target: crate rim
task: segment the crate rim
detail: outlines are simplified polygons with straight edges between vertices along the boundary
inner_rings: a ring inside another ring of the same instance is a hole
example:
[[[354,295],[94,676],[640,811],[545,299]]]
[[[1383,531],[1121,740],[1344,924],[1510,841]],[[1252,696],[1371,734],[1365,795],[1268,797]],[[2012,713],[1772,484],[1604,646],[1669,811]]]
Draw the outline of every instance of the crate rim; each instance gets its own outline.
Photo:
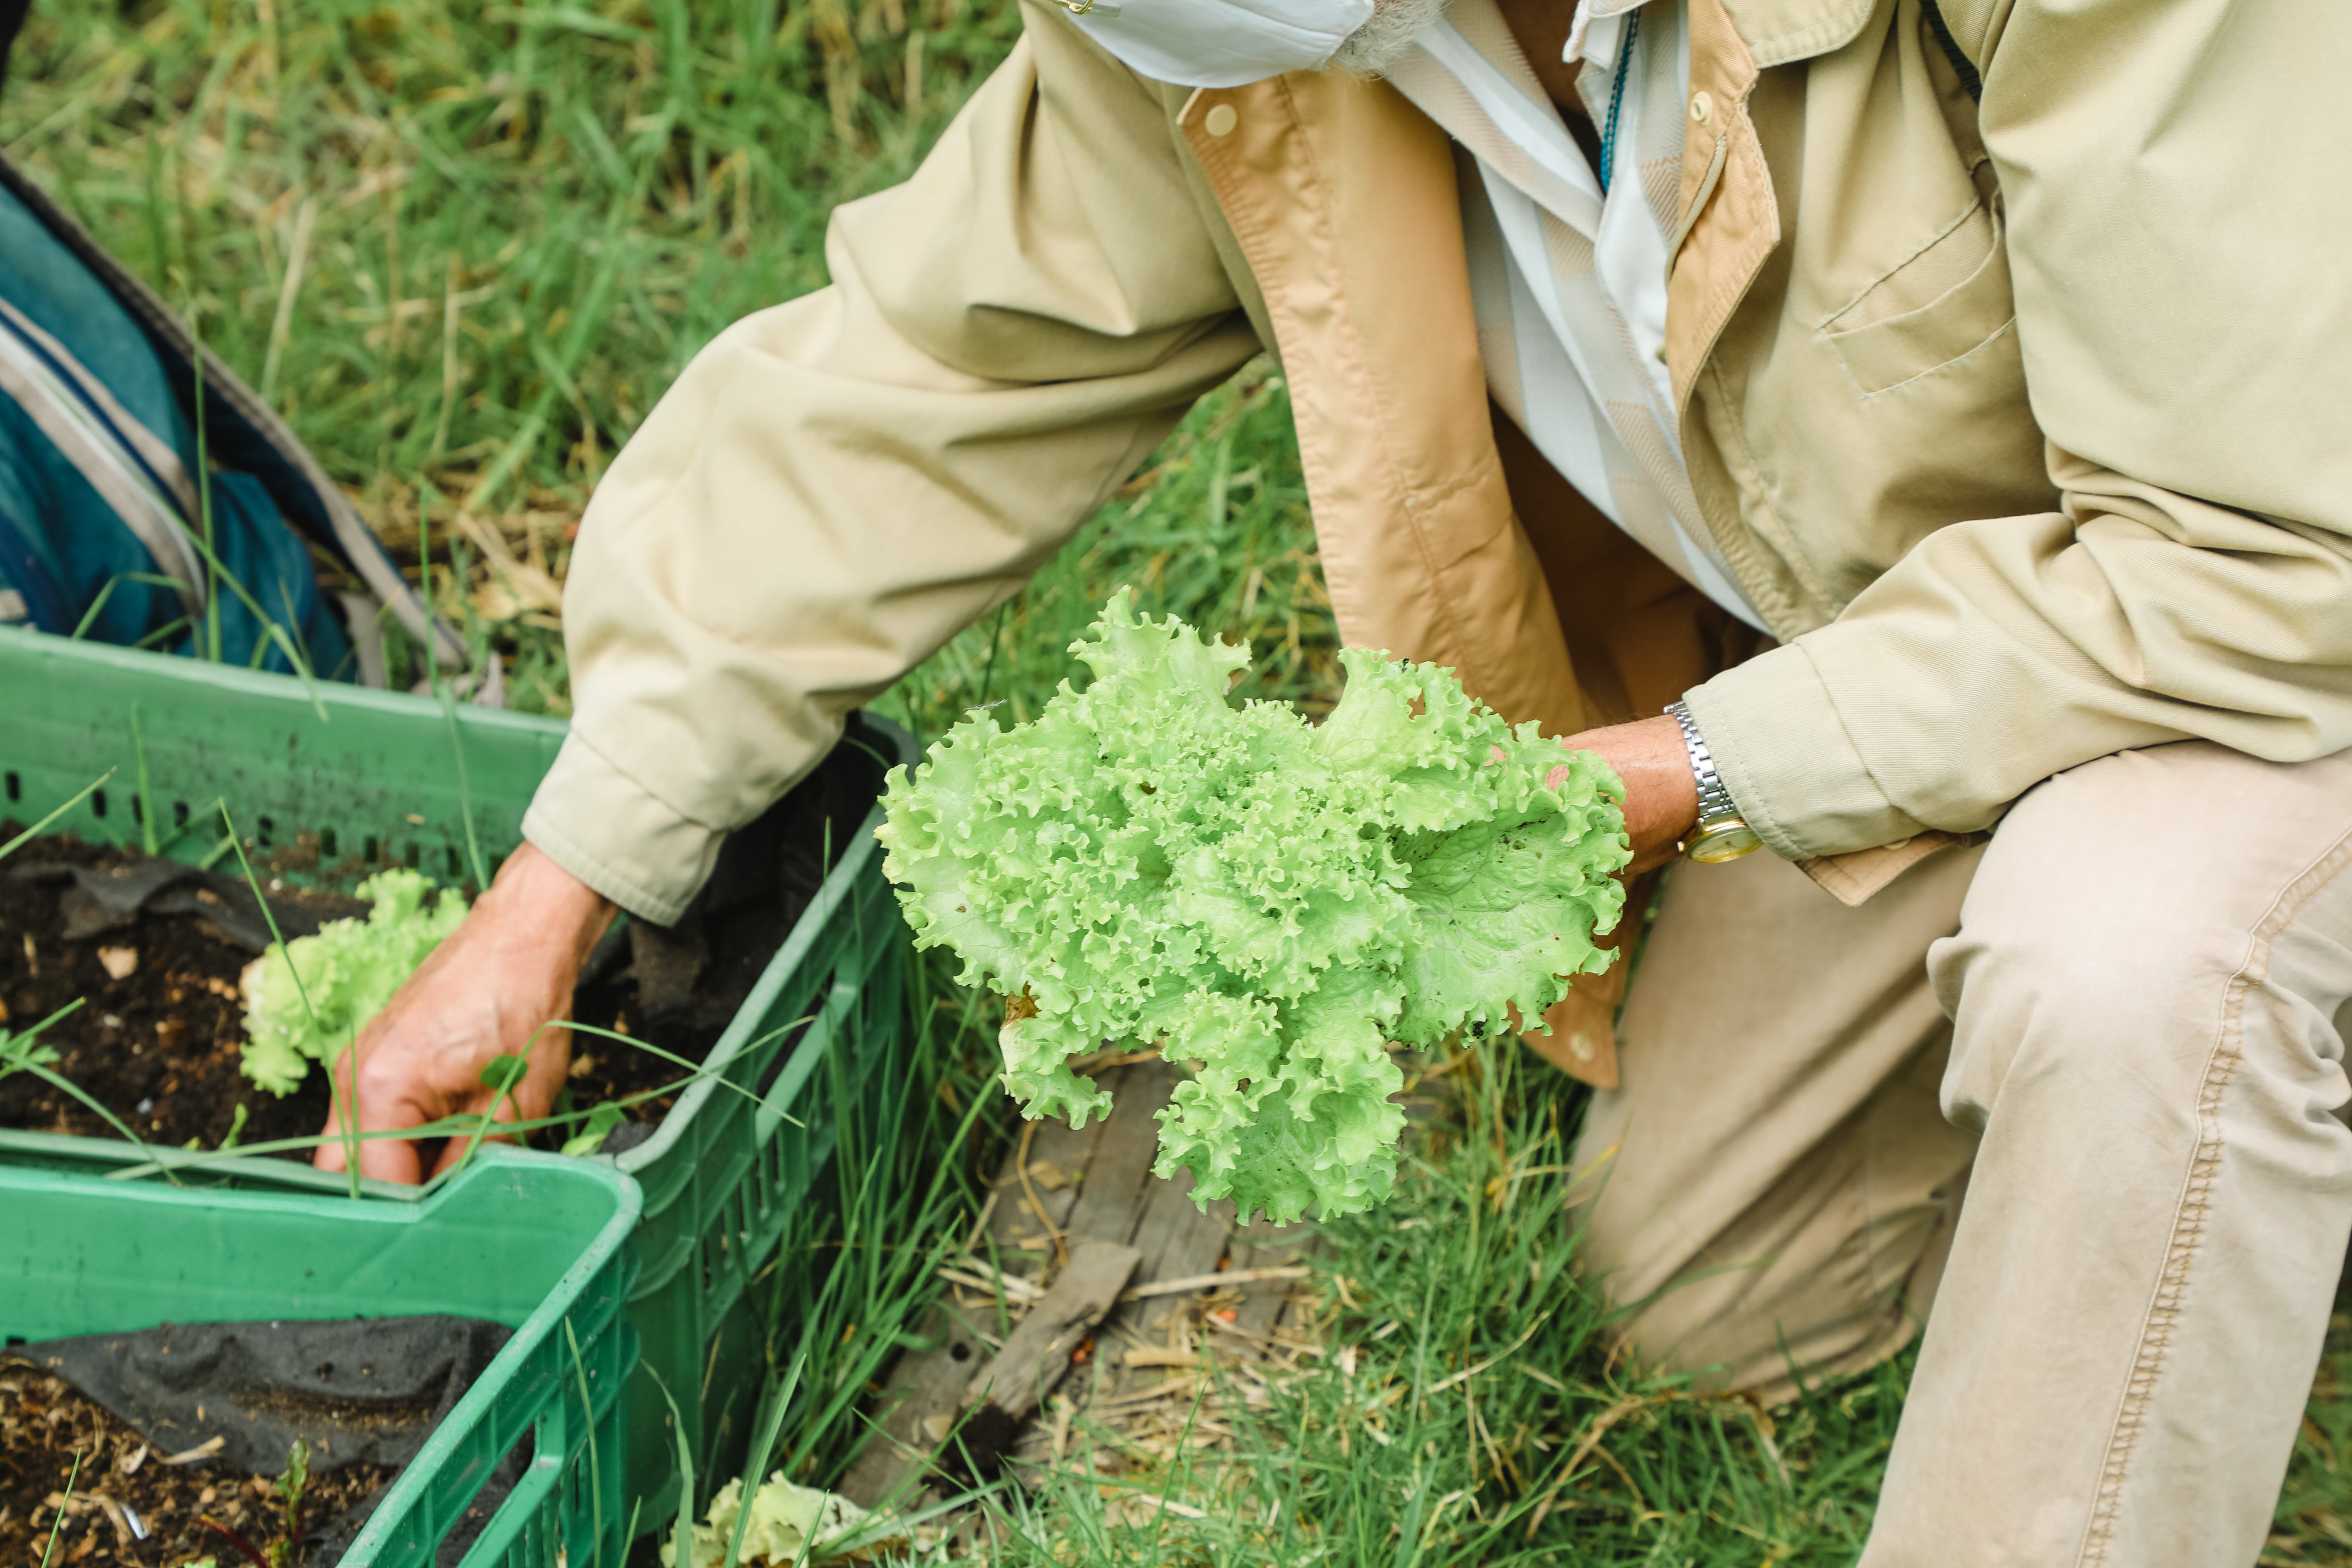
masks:
[[[308,697],[308,689],[299,676],[61,637],[20,626],[0,626],[0,652],[21,648],[34,657],[78,662],[139,674],[155,674],[158,661],[167,661],[177,674],[252,696],[284,699],[291,687]],[[346,706],[388,715],[414,716],[418,695],[320,679],[318,692],[331,699],[329,707]],[[557,737],[568,733],[569,721],[551,716],[528,714],[461,701],[456,705],[460,722]]]

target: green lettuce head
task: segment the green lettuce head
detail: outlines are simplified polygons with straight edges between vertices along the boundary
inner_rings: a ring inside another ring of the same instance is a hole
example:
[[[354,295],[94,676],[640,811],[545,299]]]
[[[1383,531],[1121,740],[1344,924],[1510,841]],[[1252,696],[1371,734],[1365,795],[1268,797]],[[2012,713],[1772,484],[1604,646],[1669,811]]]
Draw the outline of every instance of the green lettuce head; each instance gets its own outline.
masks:
[[[435,885],[415,871],[394,868],[362,882],[355,891],[373,904],[366,917],[327,922],[313,935],[271,946],[247,980],[246,1040],[240,1068],[256,1084],[282,1098],[299,1087],[312,1061],[334,1061],[465,915],[467,904],[456,890],[443,890],[426,905]]]
[[[1224,1198],[1285,1224],[1313,1205],[1327,1218],[1372,1207],[1389,1197],[1403,1113],[1390,1102],[1402,1080],[1384,1044],[1433,1045],[1460,1031],[1501,1032],[1516,1015],[1531,1022],[1566,993],[1569,977],[1609,967],[1594,938],[1615,925],[1623,895],[1612,874],[1628,862],[1617,778],[1596,755],[1569,752],[1470,699],[1449,671],[1347,649],[1345,696],[1319,727],[1281,704],[1226,700],[1247,651],[1207,641],[1180,621],[1139,616],[1122,590],[1074,653],[1096,676],[1083,693],[1065,683],[1036,720],[1004,731],[988,713],[971,714],[936,745],[917,774],[893,769],[886,796],[886,865],[919,946],[947,946],[965,962],[960,979],[1034,1003],[1002,1030],[1005,1084],[1029,1116],[1107,1114],[1110,1097],[1066,1063],[1108,1043],[1154,1044],[1194,1070],[1162,1112],[1159,1175],[1192,1171],[1196,1202]]]

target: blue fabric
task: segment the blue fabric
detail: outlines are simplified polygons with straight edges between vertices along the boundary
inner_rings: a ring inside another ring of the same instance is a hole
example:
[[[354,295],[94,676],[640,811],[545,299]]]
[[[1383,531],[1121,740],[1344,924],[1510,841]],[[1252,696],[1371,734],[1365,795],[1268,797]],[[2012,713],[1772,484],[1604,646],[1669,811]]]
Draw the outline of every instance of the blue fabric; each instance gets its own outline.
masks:
[[[16,400],[0,393],[0,583],[22,594],[32,623],[44,631],[70,635],[102,597],[105,601],[82,635],[128,645],[162,632],[186,613],[177,591],[123,580],[123,574],[160,570],[144,544]],[[174,392],[175,382],[194,387],[187,367],[168,362],[135,317],[14,194],[0,187],[0,296],[55,339],[131,416],[175,450],[189,475],[200,472],[193,421]],[[287,626],[318,673],[352,674],[351,645],[339,619],[320,595],[308,548],[262,480],[249,474],[215,469],[210,483],[214,553],[270,620]],[[267,631],[231,587],[218,589],[221,660],[249,664]],[[210,641],[185,629],[172,632],[157,644],[173,652],[209,657]],[[271,646],[263,653],[261,667],[289,670],[284,653]],[[190,534],[202,538],[200,519],[190,518]]]

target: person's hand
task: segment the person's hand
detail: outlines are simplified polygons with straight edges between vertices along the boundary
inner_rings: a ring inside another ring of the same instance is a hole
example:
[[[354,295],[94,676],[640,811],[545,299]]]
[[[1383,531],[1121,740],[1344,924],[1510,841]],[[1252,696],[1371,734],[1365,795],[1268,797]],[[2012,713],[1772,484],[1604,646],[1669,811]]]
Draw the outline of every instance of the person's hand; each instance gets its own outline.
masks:
[[[335,1071],[334,1108],[313,1161],[321,1170],[345,1170],[344,1108],[356,1078],[358,1131],[377,1133],[411,1128],[454,1114],[481,1114],[497,1103],[498,1120],[530,1120],[548,1114],[569,1067],[570,1030],[541,1027],[568,1017],[579,968],[614,915],[615,906],[526,842],[500,869],[492,886],[358,1037],[356,1071],[348,1054]],[[418,1145],[404,1139],[376,1138],[357,1143],[362,1175],[412,1185],[422,1179]],[[527,1070],[503,1099],[481,1077],[496,1058],[529,1054]],[[471,1139],[449,1139],[436,1166],[436,1174],[461,1159]]]
[[[1630,723],[1580,732],[1559,741],[1564,748],[1596,752],[1614,768],[1625,785],[1624,818],[1634,857],[1622,874],[1631,877],[1669,861],[1696,824],[1697,790],[1689,754],[1678,722],[1671,716],[1661,716]]]

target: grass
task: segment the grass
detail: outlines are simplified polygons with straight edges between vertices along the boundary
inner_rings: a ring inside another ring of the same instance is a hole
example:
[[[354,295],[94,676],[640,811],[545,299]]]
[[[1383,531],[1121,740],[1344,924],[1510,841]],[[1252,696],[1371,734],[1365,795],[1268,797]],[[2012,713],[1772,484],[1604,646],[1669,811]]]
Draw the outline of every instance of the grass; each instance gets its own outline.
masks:
[[[276,405],[395,547],[412,559],[418,517],[467,513],[474,531],[507,543],[530,572],[440,574],[436,590],[475,637],[513,657],[520,703],[561,711],[564,693],[559,631],[541,586],[562,573],[569,524],[610,456],[689,357],[730,320],[822,283],[821,231],[834,204],[898,179],[1018,30],[1010,7],[986,0],[683,0],[518,5],[401,0],[145,0],[124,7],[46,0],[17,46],[0,116],[0,144],[108,246],[198,320],[205,339]]]
[[[846,1081],[848,1052],[832,1052],[823,1069],[831,1077],[818,1103],[831,1107],[836,1141],[824,1200],[792,1214],[777,1255],[751,1282],[751,1296],[768,1331],[768,1382],[761,1404],[780,1432],[768,1469],[832,1479],[846,1468],[867,1430],[861,1413],[867,1387],[884,1375],[931,1300],[935,1270],[958,1246],[965,1221],[985,1192],[984,1152],[1001,1139],[1010,1113],[992,1085],[993,1034],[982,1007],[947,992],[936,962],[907,955],[904,961],[907,1055],[877,1067],[913,1087],[911,1093],[856,1096]],[[713,1490],[724,1475],[706,1478]]]
[[[569,706],[557,601],[573,521],[611,455],[690,356],[731,319],[821,284],[825,214],[899,178],[1018,30],[1004,0],[138,0],[127,8],[44,0],[18,47],[0,120],[6,153],[200,324],[205,339],[284,413],[415,575],[424,528],[456,544],[435,552],[430,589],[476,646],[504,657],[519,706],[560,713]],[[1434,1103],[1387,1209],[1327,1227],[1316,1283],[1324,1372],[1287,1382],[1236,1428],[1234,1450],[1188,1448],[1109,1486],[1066,1474],[993,1501],[984,1555],[1005,1563],[1322,1563],[1397,1568],[1453,1563],[1835,1563],[1853,1560],[1903,1397],[1906,1360],[1769,1413],[1638,1374],[1608,1356],[1604,1308],[1575,1279],[1560,1173],[1580,1092],[1525,1060],[1480,1056],[1423,1089]],[[1204,402],[1149,465],[1014,601],[952,642],[878,705],[928,738],[982,702],[1029,717],[1071,670],[1065,650],[1113,586],[1251,645],[1248,695],[1328,705],[1336,648],[1280,379],[1260,364]],[[987,1010],[928,958],[908,975],[912,1095],[860,1112],[840,1092],[836,1200],[808,1210],[752,1291],[770,1330],[776,1468],[819,1486],[840,1476],[865,1434],[863,1399],[920,1318],[933,1266],[966,1224],[1008,1111],[988,1082],[993,1039]],[[2338,1316],[2265,1563],[2352,1563],[2352,1316]]]
[[[1743,1399],[1696,1396],[1683,1380],[1647,1375],[1610,1355],[1610,1312],[1574,1279],[1568,1156],[1580,1096],[1568,1080],[1526,1055],[1478,1051],[1414,1093],[1436,1113],[1414,1142],[1391,1207],[1320,1228],[1318,1357],[1254,1409],[1227,1398],[1220,1415],[1235,1431],[1229,1451],[1184,1451],[1100,1484],[1076,1467],[996,1511],[981,1556],[1001,1564],[1483,1563],[1827,1563],[1850,1562],[1868,1527],[1872,1493],[1902,1399],[1903,1363],[1769,1413]]]

